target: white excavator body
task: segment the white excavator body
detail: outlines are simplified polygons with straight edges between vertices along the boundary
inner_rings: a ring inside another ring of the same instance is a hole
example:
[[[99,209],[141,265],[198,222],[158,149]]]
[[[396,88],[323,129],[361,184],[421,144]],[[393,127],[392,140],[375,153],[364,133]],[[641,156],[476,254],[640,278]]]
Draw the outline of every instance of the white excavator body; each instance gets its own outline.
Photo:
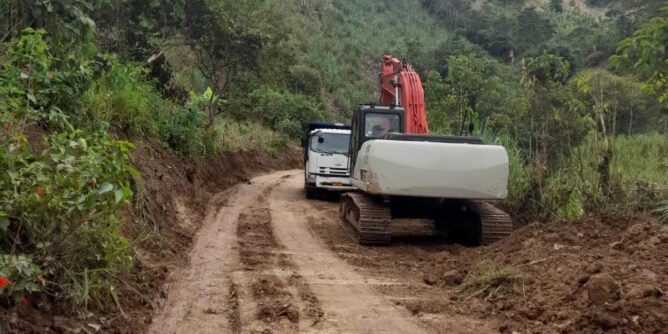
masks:
[[[508,153],[502,146],[490,145],[417,141],[385,140],[370,140],[363,144],[356,159],[351,180],[355,187],[367,193],[378,195],[443,198],[498,200],[506,198],[508,191],[507,187],[509,171]]]

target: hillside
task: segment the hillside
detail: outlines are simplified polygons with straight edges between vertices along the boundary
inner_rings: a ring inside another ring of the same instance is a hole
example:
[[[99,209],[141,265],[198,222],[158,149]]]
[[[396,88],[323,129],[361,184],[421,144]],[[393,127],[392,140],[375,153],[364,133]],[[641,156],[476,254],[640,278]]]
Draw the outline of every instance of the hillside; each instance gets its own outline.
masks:
[[[666,274],[655,267],[665,256],[665,229],[658,224],[668,218],[668,63],[666,59],[668,12],[664,1],[579,0],[302,0],[286,1],[272,0],[107,0],[6,0],[0,7],[0,110],[0,332],[62,332],[71,331],[134,332],[146,330],[156,310],[167,310],[166,325],[176,321],[168,314],[189,308],[167,296],[182,273],[217,279],[236,297],[219,301],[204,278],[188,280],[175,288],[181,295],[199,287],[204,299],[188,298],[191,306],[211,302],[231,312],[205,307],[189,323],[203,323],[211,315],[232,328],[266,328],[287,332],[318,322],[326,330],[334,310],[350,309],[346,303],[333,307],[316,279],[298,269],[303,265],[326,276],[341,268],[341,281],[399,281],[396,300],[388,290],[357,285],[358,294],[337,289],[351,301],[375,303],[392,311],[387,323],[411,329],[443,325],[442,316],[457,311],[452,304],[410,303],[411,289],[425,276],[456,268],[472,282],[480,254],[500,268],[540,260],[512,247],[512,240],[585,247],[585,242],[565,235],[537,236],[537,230],[559,231],[560,223],[598,243],[587,250],[601,257],[624,256],[620,261],[604,261],[623,286],[640,283],[620,273],[633,261],[656,275]],[[479,136],[488,144],[505,146],[510,161],[508,196],[499,206],[512,215],[519,232],[495,247],[462,250],[448,239],[399,236],[397,255],[430,253],[419,266],[404,267],[419,273],[418,281],[396,270],[377,272],[367,262],[381,261],[396,269],[406,265],[371,249],[336,241],[346,232],[322,233],[337,228],[335,203],[299,201],[301,174],[286,169],[301,167],[301,150],[296,147],[309,120],[347,121],[358,104],[377,101],[379,59],[388,53],[410,62],[422,78],[430,133]],[[635,330],[634,308],[657,296],[654,289],[649,294],[615,299],[624,312],[601,308],[601,313],[589,314],[579,293],[573,295],[578,319],[614,313],[630,319],[625,323],[603,319],[601,326]],[[460,323],[465,329],[498,310],[476,294],[464,307],[474,316]],[[516,276],[484,288],[494,300],[507,290],[515,302],[520,299]],[[310,240],[307,246],[336,266],[324,268],[291,242],[290,230]],[[528,316],[516,308],[506,326],[519,327]],[[658,251],[654,257],[632,251],[636,241]],[[446,285],[422,293],[458,298]],[[220,259],[211,249],[227,253],[230,269],[215,265]],[[603,236],[585,234],[587,222],[595,222]],[[536,280],[527,285],[534,291],[547,280],[529,269]],[[213,238],[222,222],[234,229]],[[369,324],[361,320],[344,324],[361,330]],[[291,273],[288,277],[265,275],[269,269]],[[536,323],[520,328],[540,331],[549,327]],[[643,230],[641,241],[633,240],[634,226]],[[508,257],[493,256],[494,250],[512,250]],[[295,320],[292,304],[306,317]],[[259,318],[247,318],[254,308],[262,311]],[[610,246],[621,234],[623,246]],[[429,286],[442,283],[440,278],[427,280]],[[663,289],[661,278],[650,287]],[[567,329],[583,325],[564,322]],[[665,301],[653,300],[659,310]]]

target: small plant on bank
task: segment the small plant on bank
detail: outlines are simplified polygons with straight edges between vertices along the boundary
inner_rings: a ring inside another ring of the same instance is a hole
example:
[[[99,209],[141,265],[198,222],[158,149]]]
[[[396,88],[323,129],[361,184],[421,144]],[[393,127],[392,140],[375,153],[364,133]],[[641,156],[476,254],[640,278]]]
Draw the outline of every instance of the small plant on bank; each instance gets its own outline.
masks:
[[[500,264],[494,262],[490,260],[482,260],[475,264],[472,270],[468,273],[460,287],[460,291],[469,294],[467,299],[480,295],[486,294],[490,297],[498,295],[505,287],[519,279],[521,277],[518,269],[510,265]]]
[[[668,224],[668,200],[664,200],[666,201],[661,202],[659,206],[654,212],[658,217],[661,222]]]

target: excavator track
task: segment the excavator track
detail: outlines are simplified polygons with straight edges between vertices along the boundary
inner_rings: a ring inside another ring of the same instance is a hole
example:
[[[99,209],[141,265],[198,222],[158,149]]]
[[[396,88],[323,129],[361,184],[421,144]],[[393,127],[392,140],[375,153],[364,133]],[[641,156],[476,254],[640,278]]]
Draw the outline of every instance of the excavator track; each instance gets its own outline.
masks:
[[[513,230],[513,223],[511,218],[508,214],[489,203],[484,201],[477,201],[469,200],[468,204],[470,208],[476,211],[480,219],[480,244],[487,245],[493,243],[511,234]]]
[[[361,244],[366,244],[385,245],[390,243],[391,239],[391,213],[389,208],[379,203],[375,199],[363,194],[355,193],[345,193],[341,195],[340,208],[340,217],[351,226],[355,229],[352,236]]]

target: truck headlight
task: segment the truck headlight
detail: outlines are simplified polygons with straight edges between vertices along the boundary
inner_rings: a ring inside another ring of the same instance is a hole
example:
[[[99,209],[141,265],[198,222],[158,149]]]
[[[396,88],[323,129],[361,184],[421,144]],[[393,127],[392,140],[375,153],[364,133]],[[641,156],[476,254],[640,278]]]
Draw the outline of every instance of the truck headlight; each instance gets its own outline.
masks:
[[[309,175],[308,177],[308,181],[311,183],[315,183],[316,181],[316,176],[314,175]]]

